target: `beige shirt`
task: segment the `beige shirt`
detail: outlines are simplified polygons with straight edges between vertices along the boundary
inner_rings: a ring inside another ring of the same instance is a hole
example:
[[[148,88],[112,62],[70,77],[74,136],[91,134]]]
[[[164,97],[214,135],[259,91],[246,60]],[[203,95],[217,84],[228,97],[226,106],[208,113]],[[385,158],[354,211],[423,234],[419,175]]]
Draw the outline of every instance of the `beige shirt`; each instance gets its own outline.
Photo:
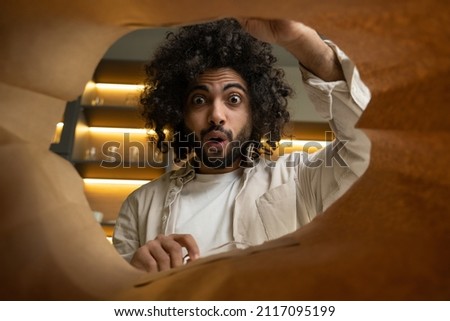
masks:
[[[364,133],[354,127],[357,121],[370,100],[370,92],[360,79],[359,73],[348,57],[333,44],[329,42],[330,47],[337,53],[345,75],[345,81],[325,82],[301,67],[305,88],[318,113],[328,121],[336,137],[334,142],[315,154],[297,153],[282,156],[274,162],[261,158],[255,166],[244,169],[241,179],[240,189],[235,198],[232,222],[232,235],[236,244],[256,245],[292,232],[311,221],[314,217],[321,213],[343,194],[365,171],[369,162],[370,142]],[[184,168],[164,174],[156,180],[144,185],[129,195],[123,204],[117,220],[113,238],[114,245],[119,253],[129,261],[138,248],[158,235],[168,233],[168,221],[174,213],[174,205],[184,185],[189,183],[196,175],[193,168],[187,163]]]

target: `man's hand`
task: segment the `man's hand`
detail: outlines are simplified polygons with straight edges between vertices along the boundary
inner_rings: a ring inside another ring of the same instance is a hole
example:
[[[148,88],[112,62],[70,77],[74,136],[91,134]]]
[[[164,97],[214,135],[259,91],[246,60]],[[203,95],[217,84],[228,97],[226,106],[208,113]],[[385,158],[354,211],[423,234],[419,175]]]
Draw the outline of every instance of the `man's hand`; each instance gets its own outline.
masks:
[[[300,40],[304,31],[303,30],[306,26],[299,22],[288,20],[276,20],[254,19],[241,18],[239,21],[245,30],[254,37],[262,41],[274,44],[278,44],[284,47],[294,43]]]
[[[238,18],[238,20],[246,31],[254,37],[262,41],[282,46],[287,50],[306,68],[320,78],[326,81],[334,81],[344,79],[342,69],[334,52],[320,37],[315,30],[297,21],[274,19],[275,20],[247,18]]]
[[[196,260],[199,256],[199,248],[194,238],[189,234],[179,234],[163,235],[159,234],[154,240],[148,242],[137,250],[129,263],[137,268],[149,272],[154,272],[167,270],[183,265],[183,255],[182,248],[186,248],[190,261]]]

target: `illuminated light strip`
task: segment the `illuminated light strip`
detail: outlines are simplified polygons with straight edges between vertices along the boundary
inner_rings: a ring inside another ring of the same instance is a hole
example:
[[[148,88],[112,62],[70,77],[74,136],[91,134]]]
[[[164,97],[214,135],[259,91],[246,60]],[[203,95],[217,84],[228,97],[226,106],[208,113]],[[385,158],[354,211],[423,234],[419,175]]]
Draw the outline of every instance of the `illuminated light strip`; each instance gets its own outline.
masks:
[[[323,147],[322,148],[332,142],[328,141],[324,141],[308,140],[280,140],[279,145],[284,144],[285,147],[302,147],[306,145],[311,145],[307,147],[317,147],[314,145],[319,144]],[[292,142],[292,146],[287,145]]]
[[[127,133],[144,134],[155,135],[156,133],[154,130],[150,129],[150,130],[142,128],[126,128],[106,127],[89,127],[89,131],[93,132],[94,133]]]
[[[88,178],[84,178],[83,181],[87,184],[95,184],[116,185],[143,185],[151,181],[149,180],[140,180],[120,179],[108,179]]]
[[[140,84],[124,84],[106,83],[95,83],[95,87],[99,89],[113,90],[138,91],[142,91],[145,87],[144,85]]]

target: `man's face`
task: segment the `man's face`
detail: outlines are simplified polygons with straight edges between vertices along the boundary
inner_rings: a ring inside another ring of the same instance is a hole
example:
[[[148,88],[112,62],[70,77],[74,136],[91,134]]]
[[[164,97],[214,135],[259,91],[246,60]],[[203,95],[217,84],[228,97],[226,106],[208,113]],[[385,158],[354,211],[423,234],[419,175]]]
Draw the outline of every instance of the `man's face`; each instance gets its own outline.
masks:
[[[240,150],[241,145],[249,139],[252,127],[250,102],[246,83],[237,72],[229,67],[206,71],[198,77],[197,81],[191,85],[186,102],[184,119],[187,129],[195,134],[196,141],[200,143],[196,151],[202,162],[200,172],[211,173],[231,171],[239,166]]]

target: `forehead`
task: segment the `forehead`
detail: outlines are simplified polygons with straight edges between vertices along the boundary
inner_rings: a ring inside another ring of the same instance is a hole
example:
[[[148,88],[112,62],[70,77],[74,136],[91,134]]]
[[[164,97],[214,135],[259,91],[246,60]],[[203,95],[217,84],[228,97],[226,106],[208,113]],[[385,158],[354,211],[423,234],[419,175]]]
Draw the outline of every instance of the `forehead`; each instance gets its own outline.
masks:
[[[234,70],[230,68],[221,68],[217,69],[209,69],[204,72],[196,79],[195,84],[215,84],[238,83],[242,85],[246,88],[246,81],[241,77],[239,73]]]

